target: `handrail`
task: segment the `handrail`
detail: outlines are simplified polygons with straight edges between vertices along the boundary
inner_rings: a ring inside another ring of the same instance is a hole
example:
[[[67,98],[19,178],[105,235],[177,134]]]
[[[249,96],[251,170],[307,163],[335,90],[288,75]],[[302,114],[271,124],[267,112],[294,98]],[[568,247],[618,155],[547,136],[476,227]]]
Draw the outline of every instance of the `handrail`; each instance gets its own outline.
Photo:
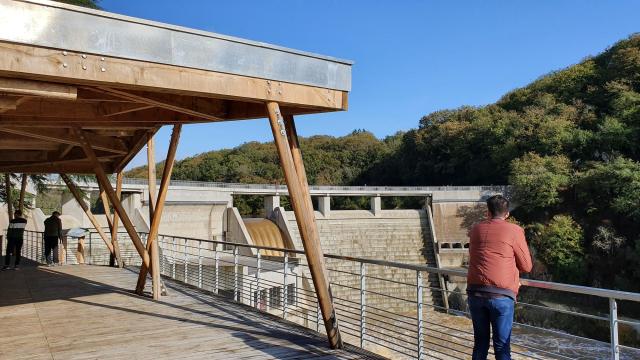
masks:
[[[631,301],[640,302],[640,293],[635,293],[623,291],[553,282],[543,281],[523,278],[520,281],[522,285],[530,287],[548,290],[554,290],[594,296],[608,299],[612,298]],[[324,253],[325,258],[350,261],[390,267],[453,276],[466,277],[468,272],[464,270],[448,269],[439,269],[426,265],[402,263],[393,261],[330,254]],[[193,240],[209,243],[280,252],[300,254],[304,254],[303,250],[279,248],[213,240],[201,239],[170,235],[160,235],[178,239]]]

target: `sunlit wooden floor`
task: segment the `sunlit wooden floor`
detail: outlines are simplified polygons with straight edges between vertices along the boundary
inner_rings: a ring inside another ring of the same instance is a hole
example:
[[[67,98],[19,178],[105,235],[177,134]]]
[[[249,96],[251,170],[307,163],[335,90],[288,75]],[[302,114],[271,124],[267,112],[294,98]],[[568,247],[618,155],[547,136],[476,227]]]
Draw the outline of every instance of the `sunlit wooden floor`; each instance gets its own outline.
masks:
[[[305,329],[257,312],[250,308],[168,282],[169,294],[158,302],[134,295],[130,290],[135,286],[137,275],[129,270],[95,266],[73,265],[49,268],[26,265],[21,270],[0,272],[0,359],[226,359],[375,359],[354,349],[334,351],[327,348],[325,339]]]

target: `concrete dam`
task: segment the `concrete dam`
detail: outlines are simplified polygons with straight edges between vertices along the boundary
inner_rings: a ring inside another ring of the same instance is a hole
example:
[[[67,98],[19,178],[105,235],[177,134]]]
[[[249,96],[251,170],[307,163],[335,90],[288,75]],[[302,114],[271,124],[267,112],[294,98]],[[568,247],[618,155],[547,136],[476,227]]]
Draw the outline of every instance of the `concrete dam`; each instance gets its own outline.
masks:
[[[317,186],[310,189],[316,207],[315,216],[323,249],[326,253],[427,265],[436,268],[458,268],[464,266],[467,254],[467,229],[483,216],[483,201],[488,196],[506,191],[505,187],[381,187]],[[281,206],[279,197],[288,195],[286,187],[263,184],[233,184],[172,181],[160,227],[161,234],[194,239],[213,240],[252,245],[304,250],[293,212]],[[138,231],[145,232],[149,230],[148,192],[145,180],[124,179],[122,203]],[[62,185],[51,184],[48,195],[55,207],[61,210],[64,227],[92,227],[88,218],[74,198],[63,190]],[[264,218],[243,218],[234,204],[234,197],[255,195],[264,197]],[[356,296],[348,287],[357,287],[359,279],[345,274],[357,272],[356,268],[341,268],[331,272],[332,280],[348,286],[334,289],[336,296],[351,299]],[[423,198],[425,206],[420,209],[383,209],[381,199],[386,196]],[[331,210],[331,197],[369,197],[371,208],[359,210]],[[42,231],[44,218],[49,215],[34,203],[34,209],[29,212],[28,229]],[[103,243],[93,239],[87,261],[104,262],[108,252]],[[412,273],[378,267],[370,275],[375,277],[375,272],[393,272],[394,279],[404,283],[415,281]],[[88,207],[94,202],[99,187],[94,183],[82,183]],[[427,293],[427,301],[438,306],[448,306],[448,300],[439,293]],[[428,279],[431,288],[441,288],[443,279],[431,273]],[[133,262],[137,261],[131,242],[123,241],[123,253],[129,253]],[[371,302],[372,306],[391,306],[388,297],[380,295],[378,305],[374,296]],[[369,289],[383,294],[388,290],[381,282],[379,290],[373,281]],[[303,286],[311,287],[309,274],[302,271]],[[5,211],[0,213],[0,226],[5,228],[7,220]],[[106,229],[107,223],[105,215],[95,214],[99,221]],[[410,299],[413,293],[399,293],[398,297]],[[452,289],[463,284],[448,283]],[[328,259],[328,267],[338,267]],[[77,244],[69,244],[73,250]]]

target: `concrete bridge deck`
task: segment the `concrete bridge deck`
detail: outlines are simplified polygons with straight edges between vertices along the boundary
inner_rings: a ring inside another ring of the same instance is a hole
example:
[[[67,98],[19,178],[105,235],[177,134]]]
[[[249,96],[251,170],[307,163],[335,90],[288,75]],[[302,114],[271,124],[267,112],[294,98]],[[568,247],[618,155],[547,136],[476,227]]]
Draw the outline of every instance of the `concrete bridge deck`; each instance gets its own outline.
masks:
[[[136,283],[137,275],[129,270],[105,267],[76,265],[49,268],[26,264],[21,270],[0,272],[0,324],[2,328],[0,339],[0,359],[95,359],[99,358],[120,359],[317,359],[378,359],[378,357],[350,347],[344,350],[335,351],[328,349],[324,338],[301,327],[258,312],[248,307],[228,302],[219,297],[211,296],[168,282],[169,294],[158,301],[134,295],[130,290]]]

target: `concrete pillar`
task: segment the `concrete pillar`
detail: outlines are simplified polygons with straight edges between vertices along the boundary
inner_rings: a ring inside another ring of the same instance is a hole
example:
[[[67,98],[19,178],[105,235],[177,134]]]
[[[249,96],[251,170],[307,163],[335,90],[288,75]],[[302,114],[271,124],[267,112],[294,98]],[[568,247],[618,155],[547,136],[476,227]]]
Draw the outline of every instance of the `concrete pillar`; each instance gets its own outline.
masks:
[[[62,204],[61,213],[64,215],[68,215],[72,216],[80,222],[81,226],[86,227],[92,227],[92,226],[89,220],[86,216],[83,209],[81,207],[70,192],[64,192],[62,198]],[[89,199],[86,195],[83,200],[88,207],[90,207],[90,203]]]
[[[273,195],[269,196],[265,196],[264,201],[265,217],[269,218],[273,212],[276,208],[280,207],[280,196],[276,195]]]
[[[330,215],[330,196],[320,196],[322,197],[318,197],[318,210],[322,213],[325,218],[328,218]]]
[[[373,196],[370,201],[371,207],[371,212],[376,216],[380,215],[381,209],[381,197],[379,196]]]

